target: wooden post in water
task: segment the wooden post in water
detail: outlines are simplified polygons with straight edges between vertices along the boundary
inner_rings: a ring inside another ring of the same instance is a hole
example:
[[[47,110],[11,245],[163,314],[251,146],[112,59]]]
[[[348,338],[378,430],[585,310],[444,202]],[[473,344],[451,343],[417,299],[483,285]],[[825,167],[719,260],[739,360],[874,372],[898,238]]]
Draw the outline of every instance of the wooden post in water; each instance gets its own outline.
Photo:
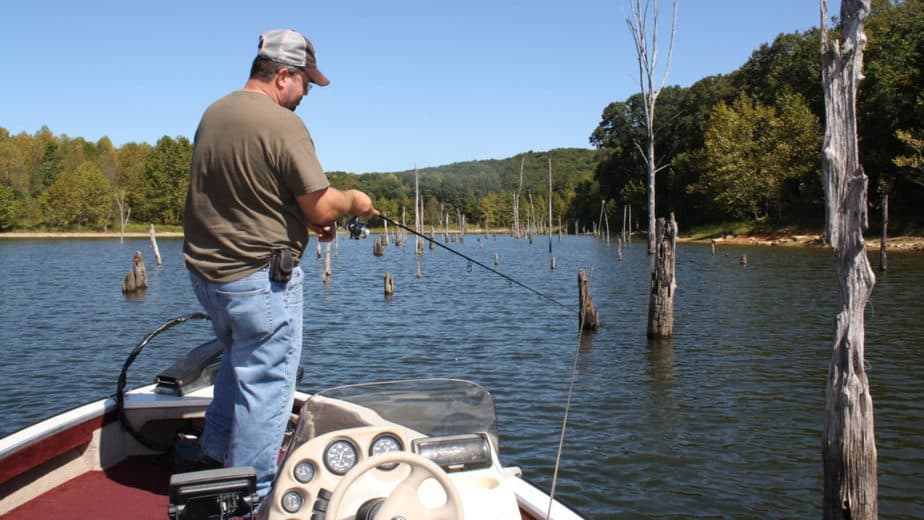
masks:
[[[659,217],[656,224],[655,263],[652,273],[648,320],[647,335],[649,339],[672,337],[673,323],[673,302],[676,288],[675,267],[675,258],[677,225],[672,212],[669,221]]]
[[[151,224],[150,231],[150,240],[153,251],[155,257],[156,265],[161,265],[162,262],[157,243],[156,239],[155,230],[154,224]]]
[[[625,243],[627,242],[627,215],[628,205],[624,205],[623,217],[621,237],[622,237],[622,242]]]
[[[141,251],[136,251],[133,256],[133,264],[132,269],[128,272],[123,281],[122,288],[122,293],[134,292],[148,287],[145,267],[142,256]]]
[[[582,330],[597,330],[599,326],[597,311],[595,307],[589,290],[588,283],[584,268],[580,268],[578,274],[579,296],[579,325]]]
[[[888,195],[884,193],[882,201],[882,225],[879,258],[879,270],[883,272],[887,270],[887,237],[888,215]]]
[[[384,276],[384,294],[387,296],[393,295],[394,291],[394,283],[392,275],[387,271]]]
[[[822,157],[823,181],[826,204],[826,236],[834,251],[837,294],[833,348],[827,379],[822,454],[824,472],[823,519],[871,520],[878,518],[877,450],[874,432],[874,412],[865,362],[865,336],[864,313],[875,284],[875,276],[868,259],[863,234],[868,225],[867,178],[859,159],[856,102],[859,81],[862,77],[863,53],[867,40],[864,30],[865,21],[870,12],[871,0],[841,0],[839,21],[840,38],[829,39],[826,1],[821,0],[821,67],[825,101],[826,123]]]
[[[384,244],[387,240],[386,236],[383,234],[380,240],[373,240],[373,256],[383,256],[385,252],[385,248]]]
[[[549,185],[548,208],[548,250],[549,254],[552,254],[552,199],[553,195],[552,186],[552,172],[551,155],[548,156],[548,177]],[[553,260],[553,271],[554,269],[554,258]]]
[[[325,247],[324,262],[324,269],[322,275],[322,279],[324,283],[328,282],[332,274],[331,267],[331,244],[332,243],[328,242]]]

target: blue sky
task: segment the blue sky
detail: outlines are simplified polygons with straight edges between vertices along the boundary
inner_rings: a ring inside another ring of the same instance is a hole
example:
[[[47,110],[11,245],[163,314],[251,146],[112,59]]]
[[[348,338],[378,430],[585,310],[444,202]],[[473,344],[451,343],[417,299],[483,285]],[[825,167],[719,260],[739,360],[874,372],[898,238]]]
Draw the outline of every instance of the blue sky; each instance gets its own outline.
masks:
[[[314,89],[296,110],[311,131],[324,169],[361,173],[406,170],[470,160],[508,157],[529,150],[539,151],[560,147],[589,147],[588,139],[608,102],[621,101],[639,91],[637,61],[625,21],[629,0],[516,1],[496,0],[344,0],[281,2],[168,0],[137,2],[131,0],[66,2],[6,2],[0,9],[0,59],[5,71],[0,87],[0,125],[13,133],[33,133],[45,124],[55,133],[96,141],[105,134],[117,147],[131,141],[154,143],[163,135],[193,137],[201,113],[212,101],[244,84],[260,33],[271,28],[294,28],[306,34],[316,46],[319,67],[331,80],[331,86]],[[737,70],[761,43],[769,43],[779,34],[818,27],[820,17],[818,0],[679,0],[678,31],[667,84],[688,86],[702,77]],[[670,0],[660,0],[662,23],[670,21]],[[828,0],[829,14],[838,14],[840,0]],[[668,28],[661,29],[663,64],[666,51]]]

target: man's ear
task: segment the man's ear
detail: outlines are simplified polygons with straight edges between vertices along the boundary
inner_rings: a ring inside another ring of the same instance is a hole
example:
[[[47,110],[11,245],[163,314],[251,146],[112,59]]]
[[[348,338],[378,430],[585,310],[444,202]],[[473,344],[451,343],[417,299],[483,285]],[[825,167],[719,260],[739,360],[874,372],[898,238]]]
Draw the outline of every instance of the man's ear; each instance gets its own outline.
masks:
[[[289,75],[291,75],[290,71],[284,67],[280,67],[274,76],[273,81],[274,86],[279,90],[282,90],[285,86],[284,82],[285,82]]]

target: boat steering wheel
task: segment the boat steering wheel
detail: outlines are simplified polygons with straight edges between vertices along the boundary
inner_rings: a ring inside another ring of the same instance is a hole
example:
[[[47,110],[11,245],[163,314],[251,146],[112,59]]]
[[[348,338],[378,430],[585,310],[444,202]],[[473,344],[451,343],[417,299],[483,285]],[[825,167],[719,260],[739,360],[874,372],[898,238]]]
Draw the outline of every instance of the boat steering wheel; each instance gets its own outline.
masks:
[[[440,520],[464,520],[461,495],[447,473],[434,462],[422,456],[413,453],[396,451],[385,453],[371,457],[348,472],[338,484],[329,501],[325,520],[339,520],[339,510],[348,489],[363,475],[374,468],[387,464],[402,463],[411,466],[410,474],[400,482],[384,501],[375,513],[375,518],[391,519],[396,518]],[[446,503],[437,508],[429,508],[421,502],[418,490],[422,483],[432,477],[442,488],[447,498]]]

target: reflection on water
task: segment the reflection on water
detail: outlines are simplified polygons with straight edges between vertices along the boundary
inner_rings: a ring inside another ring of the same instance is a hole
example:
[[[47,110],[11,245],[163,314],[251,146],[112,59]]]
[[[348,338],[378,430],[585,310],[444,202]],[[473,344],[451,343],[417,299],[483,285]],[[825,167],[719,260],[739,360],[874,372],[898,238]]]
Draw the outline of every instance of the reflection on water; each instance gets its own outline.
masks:
[[[500,271],[575,308],[562,308],[438,248],[416,257],[412,240],[406,249],[389,246],[384,257],[372,256],[372,240],[341,240],[332,250],[332,277],[322,283],[323,259],[316,258],[312,243],[304,261],[306,306],[303,391],[350,383],[424,376],[472,378],[496,395],[504,461],[522,467],[527,477],[547,489],[551,486],[564,409],[576,370],[556,494],[593,518],[801,518],[821,516],[822,469],[820,451],[825,385],[832,343],[835,288],[831,253],[821,250],[720,246],[714,256],[709,246],[679,245],[673,339],[646,340],[649,257],[642,242],[625,246],[621,262],[616,247],[588,237],[553,238],[557,269],[551,271],[545,239],[529,243],[490,235],[448,245],[492,267],[497,256]],[[147,240],[114,240],[0,240],[0,405],[4,435],[46,416],[113,392],[122,362],[139,339],[168,318],[199,310],[183,267],[179,240],[160,240],[163,266],[148,269],[150,287],[144,294],[122,296],[121,283],[135,249],[152,258]],[[880,512],[884,518],[914,518],[924,511],[924,362],[917,349],[923,333],[921,287],[924,283],[924,255],[891,253],[888,273],[880,273],[867,314],[867,361],[875,410],[880,479]],[[128,377],[132,385],[150,382],[152,375],[209,335],[207,324],[189,323],[155,339],[139,357]],[[599,331],[582,337],[577,332],[577,270],[586,268],[601,324]],[[395,294],[383,296],[383,273],[394,276]]]

